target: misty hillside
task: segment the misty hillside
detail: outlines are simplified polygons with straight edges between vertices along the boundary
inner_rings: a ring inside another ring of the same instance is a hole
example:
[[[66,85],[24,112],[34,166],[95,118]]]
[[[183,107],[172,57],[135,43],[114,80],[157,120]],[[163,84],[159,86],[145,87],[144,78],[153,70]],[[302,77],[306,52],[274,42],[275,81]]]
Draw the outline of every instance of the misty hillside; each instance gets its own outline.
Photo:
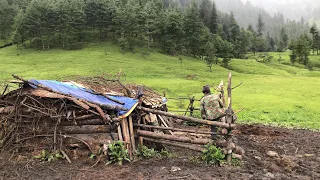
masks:
[[[311,23],[315,22],[313,21],[319,21],[317,22],[320,26],[320,1],[318,0],[262,0],[241,0],[245,3],[250,3],[254,6],[256,7],[265,9],[267,12],[271,14],[275,14],[279,12],[283,14],[286,18],[293,20],[300,20],[302,16],[303,17]]]
[[[241,27],[247,28],[250,23],[255,28],[258,20],[258,16],[261,15],[266,26],[265,30],[269,32],[271,37],[280,37],[279,31],[280,33],[279,27],[283,27],[289,31],[292,37],[296,37],[304,33],[304,32],[308,32],[308,24],[303,20],[295,21],[287,20],[282,13],[277,13],[272,15],[264,9],[256,7],[250,3],[245,3],[240,0],[215,0],[216,5],[218,10],[225,13],[229,13],[233,12],[235,18]]]

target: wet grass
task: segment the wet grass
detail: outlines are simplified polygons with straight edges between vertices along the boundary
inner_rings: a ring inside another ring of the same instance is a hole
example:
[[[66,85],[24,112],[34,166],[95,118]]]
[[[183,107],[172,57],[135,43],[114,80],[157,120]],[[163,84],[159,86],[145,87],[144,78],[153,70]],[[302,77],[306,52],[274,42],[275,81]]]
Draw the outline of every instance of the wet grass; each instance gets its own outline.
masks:
[[[139,50],[135,53],[122,53],[117,46],[110,43],[97,43],[88,45],[83,50],[75,51],[69,51],[56,49],[47,51],[39,51],[31,49],[22,50],[18,55],[15,47],[0,49],[0,80],[6,80],[11,79],[10,74],[17,74],[25,78],[48,79],[57,79],[65,76],[76,75],[90,76],[97,75],[105,72],[114,74],[121,69],[125,72],[127,78],[126,82],[132,82],[149,86],[162,93],[165,89],[168,97],[190,97],[194,95],[198,100],[202,97],[201,90],[202,86],[206,84],[212,85],[217,84],[222,80],[227,80],[227,76],[229,71],[233,72],[233,84],[236,85],[243,81],[243,85],[233,91],[233,103],[235,109],[246,108],[238,116],[240,122],[247,123],[260,123],[303,128],[320,129],[320,125],[319,121],[320,117],[320,90],[320,71],[316,68],[311,71],[302,66],[298,65],[292,66],[289,61],[289,52],[281,53],[282,61],[278,62],[278,53],[269,53],[275,58],[269,63],[259,63],[252,59],[244,60],[234,59],[230,64],[230,69],[224,68],[218,65],[213,66],[211,73],[203,60],[187,57],[182,57],[182,65],[178,57],[168,56],[153,50],[149,55],[145,50]],[[170,109],[185,109],[189,101],[182,101],[170,100],[168,105]],[[310,61],[316,63],[320,63],[320,56],[310,56]],[[187,77],[191,75],[196,75],[191,79]]]

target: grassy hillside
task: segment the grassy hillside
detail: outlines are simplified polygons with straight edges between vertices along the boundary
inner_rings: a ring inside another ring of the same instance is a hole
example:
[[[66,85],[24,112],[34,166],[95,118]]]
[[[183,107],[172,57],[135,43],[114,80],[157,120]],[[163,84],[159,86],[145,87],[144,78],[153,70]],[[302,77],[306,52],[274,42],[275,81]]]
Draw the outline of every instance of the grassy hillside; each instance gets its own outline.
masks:
[[[141,51],[134,53],[128,53],[122,54],[118,47],[109,43],[104,44],[91,44],[83,50],[77,51],[54,50],[46,51],[23,50],[18,56],[15,47],[4,48],[0,50],[0,80],[11,79],[10,74],[15,73],[25,78],[48,79],[55,79],[71,75],[80,75],[89,76],[98,75],[104,72],[114,74],[121,69],[126,73],[127,81],[146,85],[151,87],[160,93],[166,88],[168,97],[189,96],[195,95],[199,100],[202,96],[201,91],[204,84],[218,84],[222,79],[226,81],[229,70],[216,65],[213,66],[213,72],[209,72],[204,61],[188,57],[183,57],[182,67],[178,57],[169,56],[156,52],[147,55]],[[236,85],[243,81],[242,86],[234,90],[233,99],[235,109],[246,108],[238,115],[240,122],[249,123],[260,123],[307,128],[320,129],[320,115],[319,111],[320,105],[320,71],[310,71],[304,68],[297,66],[294,67],[289,65],[289,60],[286,53],[283,54],[281,64],[277,63],[278,54],[274,53],[274,61],[268,64],[259,63],[254,60],[233,60],[230,65],[233,73],[233,84]],[[188,101],[183,102],[173,100],[169,102],[169,109],[187,108]],[[320,62],[319,57],[314,56],[309,58],[315,62]],[[188,80],[186,76],[196,74],[196,78],[192,80]]]

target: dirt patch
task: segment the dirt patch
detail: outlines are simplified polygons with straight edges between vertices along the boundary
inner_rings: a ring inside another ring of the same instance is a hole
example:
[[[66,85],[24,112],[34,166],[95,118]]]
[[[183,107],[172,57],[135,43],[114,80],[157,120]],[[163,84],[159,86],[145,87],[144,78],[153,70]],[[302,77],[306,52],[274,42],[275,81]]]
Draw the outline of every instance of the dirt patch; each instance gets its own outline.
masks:
[[[199,154],[181,149],[169,148],[175,155],[175,157],[156,160],[152,159],[133,162],[120,167],[116,165],[107,166],[100,164],[90,169],[88,168],[95,162],[87,158],[72,162],[72,164],[68,164],[64,161],[59,161],[52,163],[40,163],[34,160],[30,156],[16,155],[12,156],[3,152],[0,157],[0,179],[173,179],[274,179],[320,179],[320,133],[304,130],[293,130],[263,126],[250,125],[241,125],[236,131],[236,143],[246,150],[245,156],[242,167],[219,167],[211,166],[193,161],[193,157]],[[277,152],[280,156],[270,157],[267,155],[268,150]]]

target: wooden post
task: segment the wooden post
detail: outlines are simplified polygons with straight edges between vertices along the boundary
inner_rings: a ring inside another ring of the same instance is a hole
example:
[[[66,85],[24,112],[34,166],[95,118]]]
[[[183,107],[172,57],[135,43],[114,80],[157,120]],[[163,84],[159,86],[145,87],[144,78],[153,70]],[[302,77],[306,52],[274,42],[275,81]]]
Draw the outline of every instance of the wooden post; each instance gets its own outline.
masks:
[[[232,92],[231,94],[232,90],[232,86],[231,88],[232,80],[231,82],[232,78],[232,75],[230,71],[228,78],[228,87],[227,92],[228,90],[228,108],[232,109],[230,108],[232,108],[232,98],[231,100],[232,96]]]
[[[222,101],[223,107],[226,107],[225,101],[224,90],[223,82],[222,80],[218,87],[218,89],[220,92]]]
[[[122,131],[121,128],[120,123],[117,128],[119,141],[123,141]]]
[[[195,96],[193,96],[190,100],[190,109],[189,107],[190,111],[190,116],[193,117],[194,106]]]
[[[141,152],[143,145],[143,137],[142,137],[138,135],[139,141],[139,149]],[[143,117],[142,118],[140,113],[138,113],[138,125],[141,125],[141,119],[145,119]],[[138,127],[138,131],[139,130],[142,128]],[[136,130],[135,132],[137,132]]]
[[[127,144],[126,143],[126,147],[128,150],[130,158],[132,155],[132,153],[130,145],[130,138],[128,126],[127,118],[125,118],[121,120],[122,131],[124,140]]]
[[[133,123],[132,116],[129,116],[129,126],[130,136],[132,149],[133,153],[134,153],[136,149],[135,145],[135,141],[133,127]]]
[[[232,86],[231,88],[232,82],[232,75],[230,71],[228,78],[228,86],[227,90],[228,92],[228,109],[226,111],[226,122],[230,124],[232,123],[233,114],[232,105]],[[227,136],[226,140],[228,145],[227,148],[227,162],[230,163],[231,163],[232,157],[232,142],[233,144],[232,136]],[[230,128],[226,128],[228,129],[228,133],[231,133],[231,129]]]
[[[139,136],[139,144],[140,148],[144,147],[143,146],[143,137]],[[141,150],[141,149],[140,149],[140,150]]]

